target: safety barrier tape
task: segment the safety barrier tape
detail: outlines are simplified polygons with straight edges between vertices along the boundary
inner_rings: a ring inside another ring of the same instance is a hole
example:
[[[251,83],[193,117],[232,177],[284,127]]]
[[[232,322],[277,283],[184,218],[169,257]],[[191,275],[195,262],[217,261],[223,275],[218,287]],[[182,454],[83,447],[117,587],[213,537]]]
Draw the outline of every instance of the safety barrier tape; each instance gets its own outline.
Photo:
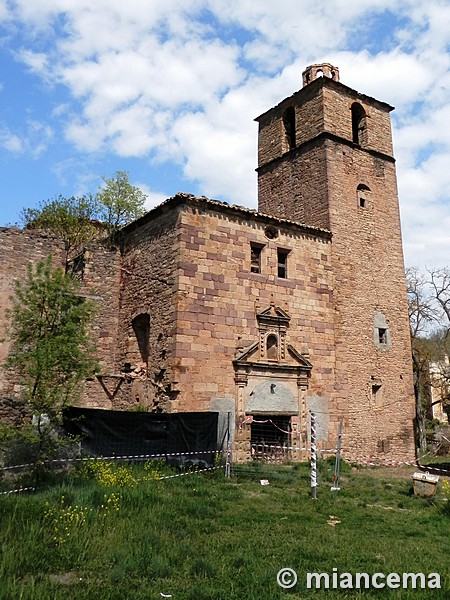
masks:
[[[184,472],[166,476],[158,477],[158,480],[162,480],[175,478],[184,476],[191,475],[204,472],[217,470],[218,469],[223,469],[222,465],[219,466],[211,467],[203,469],[197,469]]]
[[[417,462],[417,467],[424,471],[438,473],[444,476],[450,477],[450,470],[437,467],[433,467],[426,465],[422,465],[418,463]]]
[[[366,457],[362,458],[346,457],[344,455],[344,460],[347,460],[348,462],[370,467],[390,467],[413,466],[423,471],[438,473],[444,476],[450,477],[450,470],[436,466],[432,466],[425,464],[421,464],[420,459],[406,459],[402,460],[392,459],[386,459],[375,457]]]
[[[344,452],[342,455],[345,460],[351,463],[359,464],[365,466],[383,466],[387,467],[410,466],[418,466],[417,459],[392,459],[377,457],[360,457],[346,456]]]
[[[422,464],[419,462],[432,453],[428,452],[419,459],[404,458],[400,459],[365,456],[366,457],[356,457],[342,452],[342,458],[350,463],[371,467],[390,467],[413,466],[419,469],[443,474],[445,476],[450,476],[450,470]],[[282,450],[287,452],[298,451],[303,451],[310,452],[310,448],[303,447],[301,448],[298,447],[256,444],[251,446],[252,451],[256,453],[268,454],[272,451],[277,450]],[[336,449],[319,449],[320,454],[328,454],[335,455]]]
[[[310,451],[310,448],[293,446],[268,445],[262,444],[252,444],[251,447],[252,450],[256,450],[264,452],[275,450],[292,451]]]
[[[6,495],[10,494],[23,492],[28,491],[35,491],[36,488],[34,487],[26,487],[24,488],[20,488],[13,490],[8,491],[0,492],[0,495]]]

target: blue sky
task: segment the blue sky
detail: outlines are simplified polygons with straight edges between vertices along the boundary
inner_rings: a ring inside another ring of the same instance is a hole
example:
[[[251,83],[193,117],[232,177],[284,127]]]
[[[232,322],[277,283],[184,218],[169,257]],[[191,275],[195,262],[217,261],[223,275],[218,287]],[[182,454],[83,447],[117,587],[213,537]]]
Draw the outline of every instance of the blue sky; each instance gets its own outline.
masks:
[[[97,192],[102,176],[111,177],[118,170],[128,170],[130,181],[147,193],[149,209],[180,190],[256,208],[256,159],[257,125],[252,119],[301,87],[301,73],[308,64],[327,61],[339,67],[342,83],[394,105],[393,126],[406,265],[437,267],[450,264],[450,2],[444,0],[269,0],[134,0],[128,3],[118,0],[0,0],[0,225],[17,223],[21,209],[51,198]]]

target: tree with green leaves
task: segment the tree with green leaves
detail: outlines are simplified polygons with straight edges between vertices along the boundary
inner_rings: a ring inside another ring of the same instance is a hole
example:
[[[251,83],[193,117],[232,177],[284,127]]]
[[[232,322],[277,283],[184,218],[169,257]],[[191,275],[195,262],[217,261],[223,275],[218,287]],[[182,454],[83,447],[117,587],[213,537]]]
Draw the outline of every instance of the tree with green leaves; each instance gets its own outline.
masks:
[[[21,214],[22,221],[27,228],[40,229],[52,233],[64,241],[68,264],[83,248],[99,235],[100,225],[97,220],[99,215],[99,206],[96,196],[86,195],[84,196],[67,198],[60,196],[56,199],[40,203],[39,208],[33,208],[24,209]]]
[[[66,253],[66,271],[70,271],[73,260],[82,253],[85,247],[94,240],[116,232],[119,228],[144,214],[146,196],[140,189],[129,182],[128,173],[124,171],[117,171],[115,176],[110,178],[102,177],[104,184],[94,196],[90,194],[79,197],[74,196],[67,198],[60,196],[55,199],[42,202],[37,208],[28,208],[23,210],[21,214],[22,223],[28,228],[39,229],[49,232],[60,238],[64,241]]]
[[[104,185],[97,193],[97,199],[99,203],[102,220],[106,223],[110,233],[115,232],[121,227],[145,214],[145,204],[146,196],[138,187],[134,186],[129,182],[128,173],[125,171],[117,171],[115,176],[111,178],[102,177]]]
[[[83,381],[94,374],[98,367],[94,355],[95,350],[88,333],[89,325],[94,314],[94,304],[78,294],[77,283],[59,268],[54,268],[51,257],[28,268],[25,281],[17,281],[11,307],[8,312],[10,350],[5,366],[14,370],[19,379],[27,412],[34,417],[37,431],[38,454],[40,458],[47,457],[55,448],[54,431],[61,422],[62,410],[65,406],[72,404],[79,398]]]

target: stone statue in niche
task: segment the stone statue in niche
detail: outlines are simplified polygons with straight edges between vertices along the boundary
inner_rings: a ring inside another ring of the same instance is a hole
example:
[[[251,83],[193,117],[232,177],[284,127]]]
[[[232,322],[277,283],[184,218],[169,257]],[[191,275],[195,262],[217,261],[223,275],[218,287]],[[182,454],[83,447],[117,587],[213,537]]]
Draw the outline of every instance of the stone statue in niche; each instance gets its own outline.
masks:
[[[278,339],[276,335],[269,335],[266,342],[267,346],[267,358],[270,360],[278,360]]]

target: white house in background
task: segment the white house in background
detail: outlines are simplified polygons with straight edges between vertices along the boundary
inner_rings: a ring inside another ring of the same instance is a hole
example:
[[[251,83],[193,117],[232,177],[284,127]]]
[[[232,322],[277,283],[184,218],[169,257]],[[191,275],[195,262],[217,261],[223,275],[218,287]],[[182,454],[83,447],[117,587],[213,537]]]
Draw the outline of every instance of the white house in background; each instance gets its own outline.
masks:
[[[449,358],[446,354],[445,357],[442,361],[436,362],[431,362],[429,368],[431,387],[431,406],[433,419],[437,419],[441,424],[449,424],[448,414],[444,409],[444,402],[448,397],[450,390],[450,388],[448,376],[450,372],[450,363]]]

